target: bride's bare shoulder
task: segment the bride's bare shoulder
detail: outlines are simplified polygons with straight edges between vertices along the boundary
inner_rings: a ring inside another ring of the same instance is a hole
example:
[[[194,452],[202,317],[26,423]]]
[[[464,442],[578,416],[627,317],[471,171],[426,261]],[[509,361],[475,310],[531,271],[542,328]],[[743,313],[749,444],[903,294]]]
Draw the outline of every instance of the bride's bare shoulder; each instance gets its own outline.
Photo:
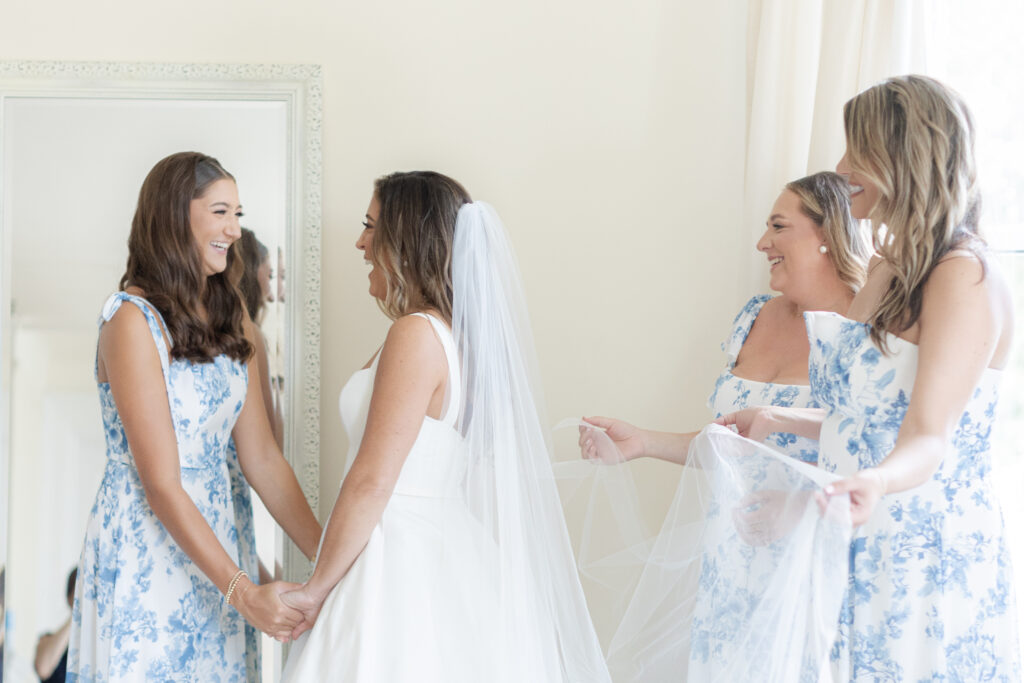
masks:
[[[389,329],[383,346],[381,350],[381,360],[390,357],[394,357],[414,359],[418,362],[445,362],[444,349],[430,321],[423,316],[411,314],[396,319]]]

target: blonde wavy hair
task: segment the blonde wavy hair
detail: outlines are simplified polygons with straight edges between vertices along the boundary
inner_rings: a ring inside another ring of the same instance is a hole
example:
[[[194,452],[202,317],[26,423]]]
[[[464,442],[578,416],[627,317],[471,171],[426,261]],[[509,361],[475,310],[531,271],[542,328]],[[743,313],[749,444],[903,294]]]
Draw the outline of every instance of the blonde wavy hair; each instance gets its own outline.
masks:
[[[853,219],[850,212],[849,185],[843,177],[833,172],[820,172],[788,183],[784,188],[794,193],[801,201],[801,211],[821,228],[830,257],[840,280],[856,293],[864,284],[868,262],[872,253],[870,238],[859,222]]]
[[[872,341],[885,350],[885,334],[902,332],[914,324],[920,316],[923,288],[933,268],[953,249],[970,248],[983,262],[982,241],[976,231],[980,198],[976,177],[973,121],[965,102],[957,93],[932,78],[914,75],[891,78],[858,94],[843,106],[848,160],[851,172],[861,175],[878,188],[879,197],[870,214],[878,254],[894,267],[895,275],[869,319]]]
[[[377,303],[389,318],[396,319],[422,308],[434,308],[450,325],[452,316],[452,286],[451,261],[456,221],[461,206],[472,201],[467,191],[456,181],[439,173],[427,171],[397,172],[380,178],[375,183],[374,193],[380,205],[380,213],[374,227],[374,235],[369,255],[370,260],[384,272],[387,294]]]

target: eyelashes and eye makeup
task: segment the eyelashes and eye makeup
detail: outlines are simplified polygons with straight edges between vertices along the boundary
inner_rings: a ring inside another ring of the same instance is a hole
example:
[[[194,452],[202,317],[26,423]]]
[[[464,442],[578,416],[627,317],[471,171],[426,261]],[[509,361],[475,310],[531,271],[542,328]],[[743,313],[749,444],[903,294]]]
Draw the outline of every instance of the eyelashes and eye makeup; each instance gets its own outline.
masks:
[[[218,209],[213,212],[218,215],[222,215],[222,216],[227,214],[227,209]],[[244,212],[238,211],[234,214],[236,218],[241,218],[245,216]]]
[[[367,230],[371,230],[374,229],[374,225],[369,223],[368,221],[364,221],[360,224]]]

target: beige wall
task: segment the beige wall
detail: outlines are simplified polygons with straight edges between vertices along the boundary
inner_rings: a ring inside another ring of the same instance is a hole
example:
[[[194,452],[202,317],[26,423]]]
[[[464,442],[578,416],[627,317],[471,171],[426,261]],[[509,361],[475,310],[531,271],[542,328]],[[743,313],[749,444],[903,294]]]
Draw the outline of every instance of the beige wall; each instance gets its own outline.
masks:
[[[741,232],[745,117],[745,2],[547,0],[489,3],[448,0],[351,3],[309,0],[150,3],[126,0],[87,3],[39,1],[5,5],[0,16],[0,59],[320,63],[324,75],[323,386],[322,515],[327,515],[337,489],[346,445],[335,407],[339,388],[381,342],[387,323],[367,294],[366,269],[353,247],[374,177],[395,169],[431,168],[451,174],[498,208],[513,235],[527,287],[551,422],[569,414],[600,413],[621,416],[653,428],[696,427],[708,417],[703,402],[724,359],[717,345],[745,295],[736,286],[749,249]],[[662,506],[675,483],[656,464],[640,473],[651,490],[652,511]],[[557,457],[573,457],[571,439],[560,438]]]

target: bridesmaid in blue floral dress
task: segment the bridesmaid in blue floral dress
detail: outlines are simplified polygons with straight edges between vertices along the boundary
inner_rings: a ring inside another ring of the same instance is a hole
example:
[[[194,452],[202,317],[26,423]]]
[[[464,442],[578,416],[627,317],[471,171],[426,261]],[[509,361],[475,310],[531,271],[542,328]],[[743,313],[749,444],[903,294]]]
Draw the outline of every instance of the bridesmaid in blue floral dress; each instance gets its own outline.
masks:
[[[287,532],[310,557],[314,554],[320,528],[272,437],[257,388],[258,372],[250,362],[252,326],[245,323],[237,286],[241,264],[230,247],[238,235],[239,204],[234,180],[214,159],[195,153],[180,153],[160,161],[145,179],[129,239],[129,260],[120,291],[109,298],[102,311],[96,370],[108,448],[107,466],[87,526],[74,603],[68,667],[68,681],[246,681],[254,677],[256,653],[245,635],[246,622],[284,639],[302,616],[281,603],[278,595],[291,584],[255,585],[238,566],[243,563],[226,454],[227,443],[233,435],[244,473]]]
[[[1012,573],[1007,553],[1001,513],[993,492],[989,437],[996,408],[998,383],[1010,349],[1014,319],[1009,288],[995,264],[988,260],[977,230],[979,201],[973,155],[973,127],[967,107],[957,94],[930,78],[895,77],[856,96],[843,108],[848,150],[836,169],[851,181],[853,216],[871,219],[880,245],[866,283],[845,316],[814,312],[806,315],[811,345],[810,376],[813,392],[824,410],[745,411],[726,418],[752,439],[782,429],[820,438],[820,467],[846,477],[825,488],[825,495],[849,494],[855,532],[850,551],[849,585],[832,656],[832,674],[835,681],[1017,681],[1021,678]]]
[[[780,296],[754,296],[737,315],[723,346],[728,362],[718,377],[708,402],[715,418],[749,406],[814,407],[807,375],[808,348],[802,313],[816,308],[845,312],[863,282],[870,252],[867,235],[851,217],[847,182],[838,175],[827,171],[790,182],[775,203],[757,248],[766,254],[770,267],[770,285]],[[631,596],[625,615],[609,645],[609,663],[614,675],[625,680],[661,683],[666,662],[688,663],[687,674],[679,670],[677,680],[711,680],[729,670],[734,657],[748,655],[751,647],[735,624],[747,624],[758,602],[750,601],[737,611],[737,597],[747,586],[737,578],[759,561],[756,553],[737,550],[736,544],[713,544],[700,566],[700,590],[691,604],[690,596],[664,595],[660,591],[684,570],[661,558],[683,558],[691,553],[684,523],[676,514],[692,515],[692,505],[677,505],[679,497],[693,493],[684,478],[654,544],[659,557],[648,560],[644,577]],[[647,456],[686,465],[690,444],[699,432],[679,434],[642,430],[621,421],[604,418],[584,418],[605,429],[626,460]],[[817,442],[780,431],[772,434],[767,443],[780,452],[806,463],[817,462]],[[673,623],[668,633],[660,620],[665,616],[652,608],[668,599],[688,614],[686,623]],[[600,452],[602,441],[581,428],[580,443],[584,456],[609,461],[609,456]],[[662,574],[668,583],[651,578]],[[715,567],[729,567],[729,572],[716,571]],[[717,514],[707,509],[708,521]],[[731,621],[719,617],[729,611]]]
[[[722,348],[728,359],[707,402],[715,418],[751,406],[814,407],[807,376],[807,340],[802,317],[804,310],[845,311],[864,280],[870,249],[866,235],[851,218],[846,180],[834,173],[822,172],[788,183],[776,202],[756,247],[767,256],[770,268],[770,288],[780,292],[780,296],[758,295],[749,300],[737,315]],[[640,429],[620,420],[593,416],[584,420],[605,429],[626,460],[647,456],[684,465],[691,439],[698,433],[666,433]],[[817,445],[813,440],[779,432],[771,435],[769,444],[786,454],[812,464],[817,458]],[[581,428],[580,444],[584,457],[599,458],[598,447],[585,428]]]

